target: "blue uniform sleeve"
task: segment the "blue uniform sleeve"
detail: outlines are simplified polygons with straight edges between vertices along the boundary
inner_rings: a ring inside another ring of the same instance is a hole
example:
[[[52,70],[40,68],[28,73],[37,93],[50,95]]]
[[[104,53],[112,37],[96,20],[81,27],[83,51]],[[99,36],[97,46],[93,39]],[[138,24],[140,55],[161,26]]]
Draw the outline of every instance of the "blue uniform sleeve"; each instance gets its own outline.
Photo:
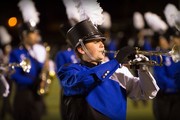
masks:
[[[23,73],[25,72],[21,69],[23,68],[15,68],[15,72],[11,75],[11,79],[15,80],[15,82],[17,82],[19,84],[28,84],[26,85],[31,84],[33,83],[32,79],[29,79],[31,78],[27,76],[27,73]],[[11,52],[10,54],[9,63],[14,63],[15,62],[16,63],[20,63],[22,61],[19,61],[18,56],[14,53],[16,52]]]
[[[153,49],[149,40],[148,39],[144,39],[144,44],[143,49],[149,51],[153,50]]]
[[[63,66],[58,72],[58,76],[59,78],[64,91],[64,94],[68,96],[73,95],[82,95],[88,93],[91,89],[105,80],[109,80],[108,79],[116,70],[120,66],[118,62],[114,59],[110,61],[100,65],[96,66],[92,68],[87,68],[86,66],[82,66],[79,64],[72,64],[68,66]]]
[[[164,89],[168,90],[166,89],[170,89],[175,90],[173,89],[177,88],[175,82],[175,80],[174,79],[167,76],[166,71],[164,66],[160,67],[161,66],[155,66],[154,68],[154,72],[156,79],[157,82],[160,87],[160,88]]]

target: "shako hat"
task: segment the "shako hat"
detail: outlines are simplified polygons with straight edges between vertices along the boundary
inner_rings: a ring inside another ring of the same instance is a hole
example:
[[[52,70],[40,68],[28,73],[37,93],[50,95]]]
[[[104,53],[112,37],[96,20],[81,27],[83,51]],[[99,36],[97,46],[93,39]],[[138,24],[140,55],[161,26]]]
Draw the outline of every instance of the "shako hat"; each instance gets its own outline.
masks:
[[[87,42],[92,40],[99,39],[105,40],[106,39],[102,33],[98,30],[96,26],[94,26],[92,22],[90,20],[86,19],[87,20],[84,20],[78,23],[70,29],[67,33],[67,37],[70,42],[75,48],[79,45],[81,39],[83,42]]]

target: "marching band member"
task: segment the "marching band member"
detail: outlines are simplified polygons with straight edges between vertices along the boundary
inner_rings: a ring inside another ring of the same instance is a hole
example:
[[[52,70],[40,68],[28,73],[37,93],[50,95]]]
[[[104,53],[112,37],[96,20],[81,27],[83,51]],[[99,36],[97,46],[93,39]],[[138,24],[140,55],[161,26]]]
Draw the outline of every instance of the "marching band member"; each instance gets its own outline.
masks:
[[[180,62],[174,62],[171,56],[162,56],[163,58],[163,66],[154,66],[153,68],[154,76],[160,89],[155,99],[153,99],[153,110],[155,117],[156,120],[168,120],[172,119],[175,120],[179,120],[180,118],[179,114],[180,106],[180,100],[179,102],[180,96],[180,88],[178,87],[180,78]],[[175,40],[172,38],[179,38],[179,32],[177,35],[175,31],[170,31],[173,29],[170,27],[174,26],[174,21],[172,16],[171,13],[176,14],[174,5],[170,4],[167,4],[164,11],[167,22],[169,24],[170,28],[167,30],[162,29],[159,25],[163,25],[157,21],[151,20],[153,24],[152,25],[152,26],[156,26],[156,28],[158,28],[156,32],[158,32],[155,36],[153,40],[153,48],[157,50],[167,51],[171,49],[172,48],[171,43]],[[177,39],[178,42],[172,44],[174,45],[178,45],[179,39]],[[161,33],[163,32],[164,34]]]
[[[118,53],[117,57],[105,63],[101,64],[105,56],[103,50],[104,52],[104,46],[103,42],[105,38],[89,20],[85,20],[78,23],[68,31],[67,36],[68,38],[75,47],[76,52],[80,58],[81,62],[77,64],[64,65],[59,69],[58,74],[63,90],[62,103],[62,116],[64,120],[101,120],[111,119],[116,120],[126,120],[126,112],[127,96],[133,99],[151,99],[155,97],[157,92],[159,89],[153,77],[147,69],[142,69],[145,67],[140,67],[139,72],[139,78],[135,77],[134,78],[127,68],[122,71],[118,69],[122,66],[123,60],[127,56],[133,52],[133,50],[122,50],[121,54]],[[142,59],[141,57],[137,59]]]
[[[2,94],[2,105],[0,109],[0,118],[1,120],[5,119],[7,113],[9,113],[10,116],[12,116],[12,109],[10,101],[10,98],[12,86],[12,81],[9,77],[11,73],[11,71],[8,71],[2,67],[0,75],[0,91]],[[4,65],[8,64],[9,58],[9,54],[12,48],[11,44],[12,38],[10,34],[8,32],[4,26],[0,26],[0,45],[2,49],[1,48],[0,55],[0,63],[2,64],[6,64]]]
[[[61,47],[64,49],[60,49],[57,53],[55,57],[56,70],[56,74],[57,72],[61,66],[66,65],[64,64],[77,63],[79,62],[78,58],[77,58],[74,50],[72,45],[71,44],[66,38],[65,33],[64,35],[64,31],[62,31],[62,25],[60,31],[65,41],[65,44]],[[72,26],[74,26],[80,18],[80,16],[78,12],[78,9],[76,8],[71,0],[63,0],[63,3],[66,8],[66,12],[69,24]],[[59,111],[61,115],[61,104],[58,105],[60,105],[59,107]],[[62,94],[62,93],[61,88],[59,94],[61,98]],[[61,103],[61,99],[58,100],[60,100],[59,103]],[[59,82],[60,84],[60,81],[58,78]]]
[[[62,116],[63,120],[106,120],[110,119],[117,120],[125,120],[126,116],[127,96],[133,99],[151,99],[155,97],[159,89],[157,85],[155,80],[148,70],[148,68],[144,66],[140,66],[139,73],[139,78],[132,75],[127,68],[122,65],[130,55],[131,57],[135,52],[134,48],[126,47],[120,50],[120,51],[114,59],[104,62],[105,56],[105,48],[103,43],[106,39],[102,33],[97,29],[96,25],[100,25],[103,21],[102,14],[102,10],[96,0],[90,1],[76,0],[78,1],[74,1],[80,13],[80,21],[73,26],[67,33],[67,38],[74,47],[76,53],[80,60],[80,63],[72,64],[68,64],[61,66],[58,71],[58,75],[62,88],[61,106]],[[148,60],[143,54],[141,57],[138,57],[134,60]]]
[[[55,61],[57,70],[63,65],[69,63],[77,63],[78,61],[77,56],[76,58],[75,51],[74,52],[73,47],[66,38],[66,36],[65,36],[63,31],[62,30],[62,26],[61,29],[61,33],[63,37],[65,40],[65,44],[63,46],[64,49],[59,50],[57,54],[56,53]],[[71,0],[67,1],[68,0],[63,0],[63,3],[66,8],[66,12],[68,20],[70,25],[73,26],[77,23],[78,20],[79,22],[80,16],[78,12],[78,9],[76,8]]]
[[[29,72],[29,73],[24,72],[21,68],[17,68],[15,69],[15,73],[11,75],[11,80],[12,78],[15,83],[16,87],[16,90],[13,103],[14,113],[14,120],[40,120],[42,116],[43,102],[43,101],[42,97],[38,95],[37,90],[39,86],[40,82],[40,74],[42,70],[43,64],[43,58],[45,58],[45,47],[43,52],[42,46],[38,49],[41,53],[41,59],[38,59],[40,56],[37,56],[36,52],[34,49],[34,45],[35,45],[40,42],[40,35],[39,31],[36,26],[39,21],[38,15],[39,15],[36,11],[35,7],[33,2],[29,0],[23,0],[18,3],[18,7],[19,7],[22,13],[24,21],[25,22],[21,24],[19,28],[19,32],[22,44],[17,48],[13,49],[11,53],[10,54],[10,58],[9,62],[12,63],[14,62],[19,63],[23,60],[25,59],[29,59],[31,64],[31,68]]]

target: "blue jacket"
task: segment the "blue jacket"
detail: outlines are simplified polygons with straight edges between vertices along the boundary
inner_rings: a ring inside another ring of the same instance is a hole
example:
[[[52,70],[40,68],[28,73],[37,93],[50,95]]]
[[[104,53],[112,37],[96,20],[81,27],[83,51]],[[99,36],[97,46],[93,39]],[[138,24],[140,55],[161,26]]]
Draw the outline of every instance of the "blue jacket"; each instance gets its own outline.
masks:
[[[110,61],[103,64],[98,65],[92,68],[80,63],[76,64],[72,64],[68,66],[63,66],[59,69],[58,74],[64,93],[66,96],[83,95],[90,106],[101,113],[102,114],[113,120],[125,120],[126,118],[126,90],[120,86],[118,82],[115,81],[110,79],[110,77],[119,67],[120,66],[118,62],[114,59]]]
[[[15,69],[15,73],[12,74],[11,77],[17,84],[19,88],[26,88],[26,87],[31,85],[35,83],[36,83],[39,78],[39,75],[41,71],[43,64],[37,61],[37,60],[30,56],[30,55],[27,50],[23,47],[21,47],[16,49],[15,49],[11,51],[10,55],[10,59],[9,62],[12,63],[20,63],[23,59],[28,58],[30,60],[31,64],[31,68],[29,73],[24,72],[22,69],[23,68],[17,68]]]
[[[117,48],[117,44],[115,40],[111,39],[109,44],[107,46],[107,50],[112,51],[117,51],[118,49]],[[107,55],[110,60],[114,58],[114,54],[110,53],[107,54]]]
[[[69,63],[77,63],[78,61],[75,55],[75,52],[72,50],[65,50],[63,51],[59,51],[56,56],[55,59],[56,66],[57,70],[63,65]]]
[[[180,62],[177,63],[173,62],[172,58],[167,56],[163,56],[163,66],[155,66],[154,68],[154,72],[155,78],[159,87],[161,88],[159,89],[167,93],[174,93],[178,91],[178,86],[180,86],[180,83],[179,85],[177,84],[180,80]]]

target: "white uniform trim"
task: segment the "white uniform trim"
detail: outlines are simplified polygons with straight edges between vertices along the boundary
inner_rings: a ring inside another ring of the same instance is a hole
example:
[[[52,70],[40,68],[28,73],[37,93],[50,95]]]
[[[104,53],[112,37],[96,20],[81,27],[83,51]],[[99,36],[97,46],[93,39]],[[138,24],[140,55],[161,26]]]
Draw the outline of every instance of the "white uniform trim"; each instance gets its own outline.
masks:
[[[139,77],[134,77],[128,69],[127,67],[123,66],[122,67],[116,70],[115,74],[113,74],[110,78],[113,80],[117,81],[120,85],[122,87],[125,89],[126,89],[128,97],[135,100],[136,99],[153,99],[156,95],[159,90],[159,87],[158,87],[154,78],[151,73],[147,70],[139,70]]]

